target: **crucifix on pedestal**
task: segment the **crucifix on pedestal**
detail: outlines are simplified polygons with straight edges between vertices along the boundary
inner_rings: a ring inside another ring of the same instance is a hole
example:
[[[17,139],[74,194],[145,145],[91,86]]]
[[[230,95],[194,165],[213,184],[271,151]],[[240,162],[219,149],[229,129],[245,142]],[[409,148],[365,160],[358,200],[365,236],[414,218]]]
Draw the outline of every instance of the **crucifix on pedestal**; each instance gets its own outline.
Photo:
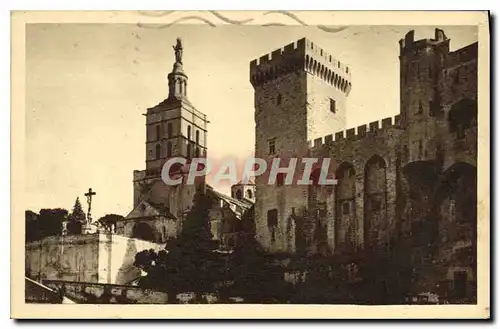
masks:
[[[92,188],[89,188],[88,193],[84,193],[87,198],[88,207],[87,218],[87,225],[90,225],[92,221],[91,214],[91,210],[92,196],[96,195],[96,192],[92,191]]]

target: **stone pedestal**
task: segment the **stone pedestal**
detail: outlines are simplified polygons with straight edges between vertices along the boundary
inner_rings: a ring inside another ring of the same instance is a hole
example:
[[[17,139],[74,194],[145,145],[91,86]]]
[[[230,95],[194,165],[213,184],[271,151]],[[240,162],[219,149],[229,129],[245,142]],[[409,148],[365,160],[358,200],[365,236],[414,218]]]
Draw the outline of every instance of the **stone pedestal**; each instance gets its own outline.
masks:
[[[82,234],[92,234],[97,232],[97,227],[91,223],[89,222],[85,222],[82,227]]]

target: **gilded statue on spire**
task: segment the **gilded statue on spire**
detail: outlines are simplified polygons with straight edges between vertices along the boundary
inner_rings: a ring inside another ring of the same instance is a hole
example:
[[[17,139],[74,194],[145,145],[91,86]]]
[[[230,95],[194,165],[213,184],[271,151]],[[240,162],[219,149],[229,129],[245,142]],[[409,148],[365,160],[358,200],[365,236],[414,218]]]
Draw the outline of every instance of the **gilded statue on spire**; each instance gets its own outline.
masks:
[[[178,36],[176,46],[173,46],[174,51],[175,53],[176,63],[178,63],[182,64],[182,58],[183,50],[181,37],[180,39]]]

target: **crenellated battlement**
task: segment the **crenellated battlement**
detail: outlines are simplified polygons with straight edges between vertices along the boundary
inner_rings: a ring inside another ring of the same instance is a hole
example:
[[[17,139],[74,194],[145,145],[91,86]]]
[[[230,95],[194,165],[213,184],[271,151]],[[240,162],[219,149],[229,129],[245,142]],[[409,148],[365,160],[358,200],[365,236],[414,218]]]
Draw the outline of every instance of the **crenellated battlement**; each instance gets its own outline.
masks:
[[[332,55],[325,51],[320,47],[316,45],[311,41],[306,39],[305,70],[319,77],[329,84],[346,93],[348,95],[352,87],[351,80],[351,68],[332,57]]]
[[[355,141],[363,139],[367,136],[371,136],[385,133],[389,128],[399,127],[401,122],[400,115],[397,115],[393,117],[388,117],[381,120],[371,122],[368,124],[362,125],[355,128],[351,128],[344,131],[342,131],[309,141],[309,148],[314,149],[318,149],[331,144],[335,142],[344,141]]]
[[[449,40],[445,34],[443,30],[436,28],[435,31],[435,35],[433,39],[429,38],[425,39],[415,40],[415,32],[416,31],[412,30],[407,33],[404,38],[399,41],[400,47],[400,55],[402,55],[413,52],[420,49],[440,44],[444,42],[449,43]]]
[[[259,85],[275,79],[279,76],[291,73],[303,69],[304,65],[306,42],[305,38],[287,45],[250,62],[250,80],[253,86]]]
[[[250,81],[254,87],[260,85],[284,75],[294,72],[304,70],[322,79],[327,83],[348,94],[351,89],[351,71],[349,67],[334,58],[328,53],[306,38],[303,38],[295,42],[287,45],[250,62]]]

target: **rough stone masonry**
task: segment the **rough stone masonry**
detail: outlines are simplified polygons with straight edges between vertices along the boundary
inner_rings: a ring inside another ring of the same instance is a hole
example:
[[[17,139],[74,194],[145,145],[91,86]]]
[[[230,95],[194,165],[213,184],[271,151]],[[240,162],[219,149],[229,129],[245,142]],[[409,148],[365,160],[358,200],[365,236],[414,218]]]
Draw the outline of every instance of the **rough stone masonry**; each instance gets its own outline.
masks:
[[[329,157],[333,160],[330,169],[338,181],[336,186],[290,186],[278,184],[271,186],[265,183],[265,177],[256,177],[255,217],[258,241],[272,253],[335,255],[388,248],[398,238],[409,242],[412,252],[408,255],[415,264],[439,263],[439,266],[423,267],[430,272],[423,276],[434,280],[422,280],[423,287],[447,287],[460,281],[469,289],[475,289],[477,128],[477,43],[450,52],[450,41],[442,30],[436,28],[434,38],[414,40],[414,31],[410,31],[400,42],[400,111],[398,115],[346,130],[347,99],[352,86],[351,69],[311,41],[304,38],[252,61],[250,65],[250,81],[254,88],[256,139],[255,157],[265,159],[299,157]],[[320,175],[316,169],[311,175],[313,180]]]

